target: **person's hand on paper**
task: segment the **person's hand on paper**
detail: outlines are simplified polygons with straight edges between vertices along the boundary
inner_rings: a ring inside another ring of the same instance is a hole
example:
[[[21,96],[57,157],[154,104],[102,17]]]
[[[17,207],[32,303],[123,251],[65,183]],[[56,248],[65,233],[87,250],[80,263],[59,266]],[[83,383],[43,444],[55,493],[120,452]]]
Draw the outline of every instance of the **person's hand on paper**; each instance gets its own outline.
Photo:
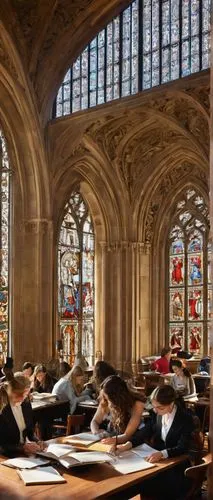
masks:
[[[47,444],[43,441],[39,441],[38,440],[37,445],[39,445],[40,449],[40,451],[44,451],[47,447]]]
[[[162,452],[160,451],[158,451],[152,454],[148,457],[145,459],[150,463],[155,463],[161,461],[164,457]]]
[[[109,437],[102,439],[102,440],[101,442],[105,444],[110,444],[115,445],[116,441],[116,437],[115,436],[113,437]]]
[[[34,442],[27,442],[23,445],[23,449],[24,453],[28,455],[35,454],[40,451],[41,451],[40,445],[38,443]]]

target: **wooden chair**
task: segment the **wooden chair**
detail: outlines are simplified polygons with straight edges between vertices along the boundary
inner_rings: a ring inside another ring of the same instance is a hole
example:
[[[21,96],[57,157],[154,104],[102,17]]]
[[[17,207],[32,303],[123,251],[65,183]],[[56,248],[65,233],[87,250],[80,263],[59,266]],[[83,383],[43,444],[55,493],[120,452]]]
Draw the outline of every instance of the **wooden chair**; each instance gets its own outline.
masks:
[[[185,476],[190,479],[191,479],[192,483],[190,488],[188,492],[185,497],[185,500],[192,500],[197,498],[201,498],[200,493],[201,495],[201,489],[203,481],[205,480],[208,469],[212,461],[211,455],[210,453],[203,459],[203,463],[200,464],[195,466],[190,467],[185,470]]]
[[[55,424],[52,426],[53,430],[55,429],[64,431],[64,435],[67,435],[76,434],[82,431],[85,421],[85,414],[80,414],[82,415],[68,415],[66,425],[64,424]]]

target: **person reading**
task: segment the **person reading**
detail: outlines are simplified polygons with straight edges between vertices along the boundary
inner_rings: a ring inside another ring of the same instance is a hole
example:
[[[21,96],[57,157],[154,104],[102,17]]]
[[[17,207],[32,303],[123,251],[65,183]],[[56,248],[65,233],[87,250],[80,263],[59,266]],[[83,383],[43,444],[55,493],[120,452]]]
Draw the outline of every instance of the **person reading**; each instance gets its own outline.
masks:
[[[7,381],[0,385],[0,405],[1,409],[0,418],[0,446],[5,454],[10,456],[19,453],[32,454],[43,449],[43,443],[39,442],[38,441],[34,434],[33,415],[31,404],[28,398],[30,390],[30,380],[21,371],[14,374],[11,373],[7,375]]]
[[[107,378],[103,383],[101,387],[100,402],[97,410],[91,422],[91,430],[93,434],[98,434],[104,436],[104,432],[101,426],[104,421],[108,420],[107,430],[110,435],[101,441],[106,444],[111,444],[114,449],[128,442],[131,437],[136,434],[141,425],[143,412],[146,398],[138,393],[131,391],[128,387],[125,381],[115,374]]]
[[[33,390],[34,391],[41,393],[51,393],[54,386],[57,381],[58,380],[52,377],[51,377],[47,371],[46,367],[44,365],[40,364],[35,367],[33,377],[34,375]]]
[[[158,371],[159,373],[166,374],[170,372],[170,364],[171,354],[171,350],[170,348],[166,348],[164,347],[161,352],[161,357],[153,363],[153,366],[154,370]]]
[[[52,390],[52,394],[56,395],[59,400],[69,400],[70,406],[70,412],[72,415],[75,411],[78,403],[83,401],[90,400],[89,392],[88,389],[84,389],[84,373],[81,367],[77,365],[72,368],[65,376],[59,379]]]
[[[117,375],[117,373],[115,369],[108,362],[101,360],[96,363],[94,368],[92,377],[86,385],[90,392],[93,397],[97,398],[100,392],[101,388],[101,386],[106,378],[112,375]]]
[[[174,389],[175,389],[177,393],[181,394],[182,396],[186,396],[195,395],[196,391],[195,384],[190,372],[187,368],[185,368],[180,360],[176,359],[177,360],[172,360],[172,369],[174,373],[174,375],[171,380],[171,384]]]
[[[173,387],[169,385],[165,385],[155,389],[152,394],[152,403],[153,411],[151,417],[145,424],[144,428],[140,430],[137,434],[129,439],[135,447],[147,441],[157,451],[150,455],[147,459],[150,463],[155,463],[163,460],[167,458],[172,458],[183,454],[187,454],[191,442],[191,438],[194,426],[192,416],[188,413],[180,402]],[[158,499],[164,500],[178,497],[187,485],[184,476],[184,470],[189,465],[189,461],[187,460],[165,473],[162,473],[151,480],[145,481],[141,487],[142,497],[148,495]],[[175,483],[175,492],[171,494],[174,488]]]

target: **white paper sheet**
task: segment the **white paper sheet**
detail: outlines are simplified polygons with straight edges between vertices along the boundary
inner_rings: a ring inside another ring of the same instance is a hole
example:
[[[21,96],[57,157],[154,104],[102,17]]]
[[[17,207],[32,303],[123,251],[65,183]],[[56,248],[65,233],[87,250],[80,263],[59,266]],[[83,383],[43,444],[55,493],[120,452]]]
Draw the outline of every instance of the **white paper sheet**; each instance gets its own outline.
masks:
[[[18,475],[19,475],[26,485],[35,484],[44,484],[63,483],[67,481],[52,467],[50,466],[48,467],[38,468],[30,470],[25,470],[17,471]]]
[[[50,463],[46,460],[35,457],[18,457],[16,458],[9,459],[3,462],[1,462],[1,466],[2,465],[14,468],[25,469],[30,469],[43,465]]]

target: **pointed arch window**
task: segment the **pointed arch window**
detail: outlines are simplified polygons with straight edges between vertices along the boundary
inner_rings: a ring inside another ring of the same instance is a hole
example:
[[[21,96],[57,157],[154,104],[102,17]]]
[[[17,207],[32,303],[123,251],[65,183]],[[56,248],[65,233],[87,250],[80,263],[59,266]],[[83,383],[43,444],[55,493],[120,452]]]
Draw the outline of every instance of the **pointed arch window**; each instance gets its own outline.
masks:
[[[9,302],[9,266],[10,244],[10,192],[11,188],[10,175],[11,173],[6,141],[1,130],[0,131],[0,188],[1,192],[0,197],[0,366],[4,364],[6,356],[10,353],[10,337],[9,333],[10,329],[10,319],[9,315],[10,311]]]
[[[92,220],[87,206],[83,198],[79,192],[75,192],[70,198],[65,207],[63,220],[60,231],[58,249],[58,274],[59,284],[58,288],[59,292],[58,303],[59,323],[60,333],[63,343],[63,357],[68,363],[73,363],[78,353],[82,354],[91,366],[94,361],[94,244],[95,240]]]
[[[53,110],[53,117],[58,117],[95,106],[148,89],[170,81],[175,80],[206,69],[210,66],[210,22],[211,0],[134,0],[120,15],[116,17],[101,31],[93,39],[78,57],[66,74],[57,95]]]
[[[210,273],[210,263],[211,247],[208,242],[209,228],[209,217],[208,210],[203,197],[193,189],[188,189],[177,205],[177,210],[173,222],[169,236],[168,252],[169,264],[169,298],[168,302],[169,330],[169,343],[174,353],[181,349],[185,349],[192,353],[201,355],[207,353],[209,349],[208,334],[211,315],[212,287]]]

